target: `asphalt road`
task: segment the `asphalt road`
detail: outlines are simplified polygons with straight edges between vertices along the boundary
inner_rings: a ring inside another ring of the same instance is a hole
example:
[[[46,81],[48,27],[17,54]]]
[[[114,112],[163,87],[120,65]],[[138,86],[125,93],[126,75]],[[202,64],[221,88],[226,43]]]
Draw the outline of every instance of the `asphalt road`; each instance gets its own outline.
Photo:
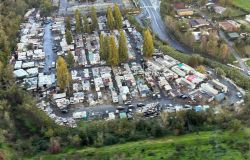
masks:
[[[141,7],[148,15],[151,20],[151,27],[154,33],[159,36],[160,39],[166,42],[172,46],[174,48],[184,53],[192,53],[192,52],[189,48],[185,47],[179,42],[173,38],[171,36],[168,30],[167,31],[167,27],[162,19],[160,15],[159,3],[155,3],[159,5],[157,6],[152,4],[150,0],[141,0],[140,3]],[[154,0],[157,1],[159,0]]]
[[[55,55],[53,51],[53,37],[52,33],[50,29],[51,27],[51,23],[47,24],[45,24],[44,29],[44,41],[43,46],[44,44],[45,60],[44,73],[48,73],[51,67],[52,67],[52,63],[55,59]]]
[[[59,15],[63,15],[66,14],[67,10],[68,2],[67,0],[60,0],[59,8],[58,13]]]

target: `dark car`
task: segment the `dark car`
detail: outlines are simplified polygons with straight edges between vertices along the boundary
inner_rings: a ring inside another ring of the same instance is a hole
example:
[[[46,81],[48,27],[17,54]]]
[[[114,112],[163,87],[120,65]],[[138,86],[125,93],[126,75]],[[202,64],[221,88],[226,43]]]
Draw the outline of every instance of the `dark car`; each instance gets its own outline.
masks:
[[[138,107],[142,107],[146,105],[142,103],[138,103],[137,106]]]
[[[68,110],[66,109],[64,109],[60,111],[64,114],[67,114],[68,112]]]

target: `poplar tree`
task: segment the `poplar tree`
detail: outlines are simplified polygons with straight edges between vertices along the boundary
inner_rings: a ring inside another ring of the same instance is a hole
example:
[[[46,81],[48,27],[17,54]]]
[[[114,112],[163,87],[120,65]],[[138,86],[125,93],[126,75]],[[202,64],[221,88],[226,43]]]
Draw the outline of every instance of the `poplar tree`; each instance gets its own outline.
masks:
[[[92,22],[91,29],[93,31],[98,28],[98,23],[96,9],[97,8],[93,7],[91,9],[91,18]]]
[[[209,55],[214,56],[215,56],[218,51],[218,42],[217,35],[215,31],[211,32],[210,31],[209,38],[207,45],[207,51]]]
[[[153,54],[154,50],[154,48],[153,39],[151,34],[149,30],[150,29],[148,29],[144,31],[144,38],[143,47],[143,51],[144,57],[149,58],[151,58]]]
[[[122,13],[121,15],[120,9],[118,5],[119,4],[115,4],[114,7],[114,15],[115,25],[116,29],[122,29]]]
[[[119,59],[118,50],[115,42],[115,38],[112,34],[112,36],[110,36],[109,45],[108,62],[108,64],[112,66],[117,66],[119,63]]]
[[[222,61],[225,61],[223,62],[227,61],[227,60],[229,56],[229,49],[227,44],[223,43],[220,48],[220,55],[219,55]]]
[[[87,16],[84,15],[83,17],[83,21],[84,25],[83,28],[85,33],[90,33],[91,31],[90,27]]]
[[[69,68],[72,68],[74,65],[75,61],[74,56],[71,51],[68,51],[68,53],[66,59],[67,64]]]
[[[110,7],[108,7],[107,12],[107,25],[108,29],[113,30],[114,28],[114,19],[112,11],[112,8]]]
[[[57,60],[56,71],[57,80],[57,84],[59,87],[61,91],[65,91],[65,88],[69,85],[70,79],[70,75],[68,71],[67,65],[64,59],[60,56],[59,57]]]
[[[104,60],[108,60],[109,46],[109,38],[110,37],[106,36],[104,38],[103,53],[103,56]]]
[[[72,43],[73,40],[71,32],[68,30],[67,29],[65,35],[66,41],[68,45]]]
[[[128,57],[128,53],[127,42],[124,31],[120,31],[119,44],[119,54],[120,62],[124,62],[127,61]]]
[[[66,17],[65,22],[66,31],[67,30],[71,30],[71,28],[70,17]]]
[[[82,20],[80,11],[77,9],[75,12],[76,27],[76,32],[79,33],[82,31]]]
[[[105,48],[104,43],[104,38],[103,34],[100,34],[99,40],[100,44],[100,47],[99,52],[101,60],[105,60],[105,52],[104,54],[105,49],[104,46]]]

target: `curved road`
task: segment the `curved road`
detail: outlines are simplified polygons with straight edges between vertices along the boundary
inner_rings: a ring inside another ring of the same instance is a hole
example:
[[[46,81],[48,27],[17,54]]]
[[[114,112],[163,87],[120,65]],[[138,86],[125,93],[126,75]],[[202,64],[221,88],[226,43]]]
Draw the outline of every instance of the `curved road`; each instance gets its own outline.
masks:
[[[142,0],[140,1],[141,7],[149,16],[151,20],[151,27],[154,33],[159,36],[160,39],[166,42],[171,45],[175,49],[184,53],[192,53],[192,50],[186,47],[185,47],[179,42],[173,38],[171,36],[165,24],[160,15],[159,2],[157,2],[158,0],[153,1],[157,3],[158,4],[153,5],[150,0]]]

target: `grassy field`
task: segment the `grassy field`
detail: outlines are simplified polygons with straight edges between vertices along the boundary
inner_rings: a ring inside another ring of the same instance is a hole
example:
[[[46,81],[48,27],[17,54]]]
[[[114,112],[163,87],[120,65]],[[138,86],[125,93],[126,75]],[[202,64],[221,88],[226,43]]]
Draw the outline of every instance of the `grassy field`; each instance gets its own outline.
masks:
[[[240,8],[241,8],[246,11],[250,12],[250,1],[248,0],[233,0],[234,5],[235,5]]]
[[[225,132],[220,131],[214,132],[201,132],[198,134],[191,134],[180,136],[176,136],[161,138],[161,139],[141,141],[115,145],[98,148],[86,148],[78,150],[68,150],[63,153],[55,155],[41,155],[30,159],[49,160],[68,160],[72,159],[83,160],[93,160],[97,159],[100,160],[119,159],[123,160],[124,159],[129,160],[133,159],[140,160],[158,160],[162,159],[167,160],[175,160],[179,159],[184,160],[204,160],[202,159],[211,160],[235,160],[250,159],[250,153],[249,149],[250,139],[248,130],[243,130],[236,133],[230,132],[229,131]]]

